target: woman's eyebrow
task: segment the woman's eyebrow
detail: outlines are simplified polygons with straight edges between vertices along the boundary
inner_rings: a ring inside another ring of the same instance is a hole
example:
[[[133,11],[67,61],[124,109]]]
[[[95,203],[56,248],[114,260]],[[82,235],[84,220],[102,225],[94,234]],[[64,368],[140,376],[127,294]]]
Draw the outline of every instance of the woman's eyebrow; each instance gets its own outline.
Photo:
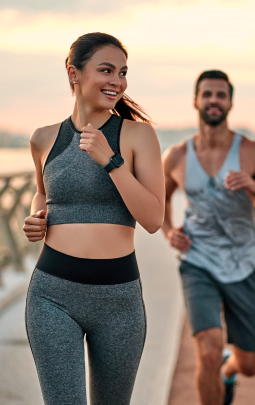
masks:
[[[116,69],[116,67],[112,64],[108,62],[103,62],[104,63],[100,63],[98,66],[102,65],[106,65],[112,68],[112,69]],[[126,65],[122,67],[121,70],[129,68],[126,66]]]

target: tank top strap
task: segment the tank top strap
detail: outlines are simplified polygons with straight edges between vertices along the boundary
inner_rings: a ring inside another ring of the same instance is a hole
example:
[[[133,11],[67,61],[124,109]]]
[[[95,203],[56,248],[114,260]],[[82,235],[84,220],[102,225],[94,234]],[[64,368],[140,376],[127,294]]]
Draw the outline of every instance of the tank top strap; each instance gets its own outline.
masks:
[[[190,171],[192,166],[192,162],[193,162],[195,157],[192,145],[193,140],[194,139],[190,138],[186,141],[186,148],[187,146],[186,155],[186,161],[185,180],[186,185],[190,183]]]
[[[193,141],[193,137],[192,137],[186,140],[188,141],[186,141],[187,147],[187,156],[193,153],[194,153]]]
[[[240,147],[242,139],[242,135],[238,133],[235,133],[234,136],[231,147],[221,170],[220,171],[220,175],[224,177],[229,170],[240,171]]]
[[[185,184],[185,188],[187,193],[192,190],[199,188],[201,188],[202,185],[206,183],[208,175],[205,172],[202,168],[198,160],[195,149],[194,144],[194,137],[190,138],[186,141],[187,150],[186,153],[186,161]]]
[[[191,168],[190,166],[193,166],[195,161],[197,161],[197,157],[195,151],[193,138],[194,137],[190,138],[186,141],[187,150],[186,155],[186,173],[188,173],[189,172]]]

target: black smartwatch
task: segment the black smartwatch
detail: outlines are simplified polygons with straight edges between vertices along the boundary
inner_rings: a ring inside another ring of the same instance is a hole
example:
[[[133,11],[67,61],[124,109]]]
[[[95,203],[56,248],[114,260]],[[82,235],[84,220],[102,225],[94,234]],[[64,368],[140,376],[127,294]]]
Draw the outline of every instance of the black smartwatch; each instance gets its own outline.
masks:
[[[114,169],[120,167],[123,163],[124,165],[124,160],[120,154],[119,153],[115,153],[111,158],[109,163],[105,166],[104,167],[104,168],[108,173]]]

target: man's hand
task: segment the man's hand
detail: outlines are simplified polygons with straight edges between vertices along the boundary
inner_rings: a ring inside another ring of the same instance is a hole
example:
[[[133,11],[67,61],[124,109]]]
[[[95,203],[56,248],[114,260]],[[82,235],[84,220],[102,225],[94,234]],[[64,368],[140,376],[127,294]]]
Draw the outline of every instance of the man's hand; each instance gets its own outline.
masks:
[[[169,232],[167,234],[167,239],[168,239],[171,246],[180,251],[183,252],[187,251],[191,246],[191,242],[188,236],[183,231],[183,226],[182,226],[178,228],[171,228]]]
[[[242,188],[246,189],[255,194],[255,182],[253,178],[247,173],[244,171],[240,171],[238,172],[230,170],[225,180],[224,185],[227,189],[234,191],[238,190]]]
[[[30,216],[25,219],[25,222],[23,227],[23,231],[24,231],[29,241],[34,242],[41,240],[45,237],[45,235],[47,227],[47,221],[45,217],[46,213],[46,211],[42,210],[36,212],[36,214]]]
[[[80,145],[80,149],[87,152],[95,161],[103,166],[105,166],[110,162],[110,158],[114,155],[114,153],[109,144],[106,138],[102,132],[98,130],[93,128],[91,124],[87,124],[89,125],[82,128],[83,131],[81,135]]]

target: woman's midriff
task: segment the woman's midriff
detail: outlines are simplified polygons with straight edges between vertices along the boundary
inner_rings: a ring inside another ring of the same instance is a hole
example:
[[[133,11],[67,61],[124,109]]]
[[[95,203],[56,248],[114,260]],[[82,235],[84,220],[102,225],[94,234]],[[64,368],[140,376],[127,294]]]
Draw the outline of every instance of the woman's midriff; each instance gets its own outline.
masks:
[[[122,225],[108,224],[62,224],[60,225],[53,225],[48,228],[45,240],[45,243],[52,248],[69,255],[82,258],[101,259],[107,259],[126,256],[134,251],[134,228]]]

